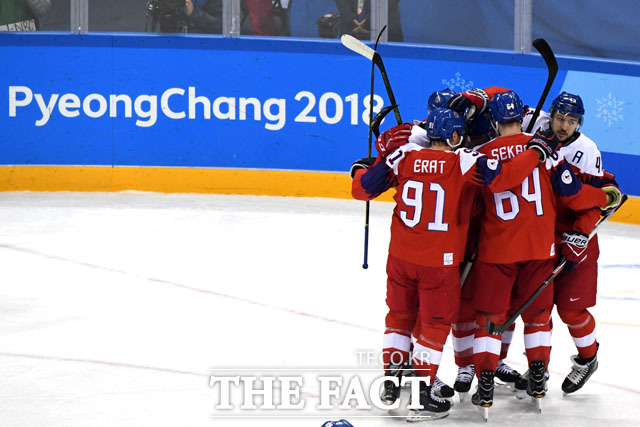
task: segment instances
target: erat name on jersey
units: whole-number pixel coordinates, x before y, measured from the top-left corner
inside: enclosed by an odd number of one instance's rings
[[[443,160],[426,160],[416,159],[414,163],[413,173],[420,173],[435,174],[439,173],[442,174],[443,172],[445,161]]]
[[[514,145],[512,146],[505,146],[498,148],[492,149],[490,158],[491,157],[495,159],[499,159],[500,161],[504,161],[510,158],[514,157],[525,150],[525,145]]]

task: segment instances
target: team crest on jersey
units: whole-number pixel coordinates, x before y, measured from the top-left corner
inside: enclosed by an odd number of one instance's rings
[[[572,177],[572,176],[569,170],[566,170],[562,173],[561,178],[563,183],[566,184],[571,184],[573,180]]]

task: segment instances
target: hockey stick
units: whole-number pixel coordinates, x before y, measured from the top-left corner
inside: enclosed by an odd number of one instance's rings
[[[394,114],[398,124],[402,123],[401,116],[389,81],[388,76],[381,57],[379,53],[374,49],[373,49],[351,35],[346,34],[341,36],[341,41],[344,46],[353,51],[365,57],[373,62],[378,68],[380,72],[391,104],[394,105]],[[385,25],[378,36],[378,39],[386,27]],[[375,49],[377,47],[378,41],[376,41]]]
[[[374,80],[375,62],[372,62],[370,84],[370,94],[369,117],[368,146],[368,156],[370,159],[372,152],[372,140],[373,126],[375,121],[373,117]],[[363,265],[362,266],[363,269],[368,269],[368,252],[369,230],[370,206],[370,201],[367,199],[365,210],[365,224]],[[374,46],[374,53],[380,38],[386,27],[385,25],[379,33]],[[378,127],[382,119],[381,118],[377,125]],[[346,37],[347,35],[342,36]]]
[[[503,324],[496,324],[489,320],[487,322],[486,329],[489,334],[500,335],[513,324],[522,313],[548,285],[551,281],[555,279],[563,269],[567,262],[566,258],[562,257],[558,266],[554,269],[550,275],[512,316]],[[623,195],[621,202],[616,208],[607,212],[597,223],[589,235],[589,240],[595,235],[599,226],[610,218],[628,199],[627,195]]]
[[[474,263],[477,249],[473,252],[471,259],[465,262],[461,273],[460,284],[461,282],[461,288],[465,286],[464,285],[467,279],[471,269]]]
[[[377,140],[380,135],[380,130],[379,128],[381,123],[387,114],[392,110],[398,106],[396,105],[385,106],[381,111],[379,111],[376,115],[371,122],[370,128]]]
[[[534,113],[526,129],[525,133],[530,133],[540,113],[542,107],[547,97],[558,71],[558,65],[554,54],[547,42],[543,38],[535,39],[532,44],[540,54],[547,65],[548,71],[548,78],[544,89],[539,100]]]

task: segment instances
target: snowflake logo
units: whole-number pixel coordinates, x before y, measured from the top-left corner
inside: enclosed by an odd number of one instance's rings
[[[457,92],[463,92],[472,88],[473,88],[473,81],[467,81],[461,78],[461,73],[457,71],[454,75],[454,78],[448,80],[443,78],[442,82],[445,86]],[[459,90],[455,89],[459,88]]]
[[[615,98],[610,91],[607,96],[601,98],[596,100],[598,107],[598,112],[596,115],[597,118],[602,118],[606,124],[607,123],[610,128],[613,123],[624,120],[622,112],[624,103],[623,101],[618,101],[616,97]]]

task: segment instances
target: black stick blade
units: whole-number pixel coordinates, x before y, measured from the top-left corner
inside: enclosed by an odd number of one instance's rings
[[[557,61],[553,52],[551,48],[547,42],[543,38],[538,38],[531,43],[540,54],[545,62],[549,70],[549,74],[555,76],[558,70],[558,66]]]
[[[494,323],[490,320],[487,320],[486,330],[488,334],[495,335],[501,335],[504,331],[504,325],[498,325]],[[500,327],[502,326],[503,328]]]
[[[391,111],[397,108],[399,106],[394,104],[395,105],[390,105],[385,107],[379,112],[376,115],[373,119],[371,123],[371,130],[377,139],[380,135],[380,130],[379,128],[382,121],[387,114]]]
[[[555,56],[548,43],[544,39],[540,38],[533,41],[533,45],[540,54],[545,62],[548,72],[547,82],[539,100],[534,113],[525,131],[526,133],[530,133],[540,113],[540,111],[547,97],[558,71],[558,65]]]

